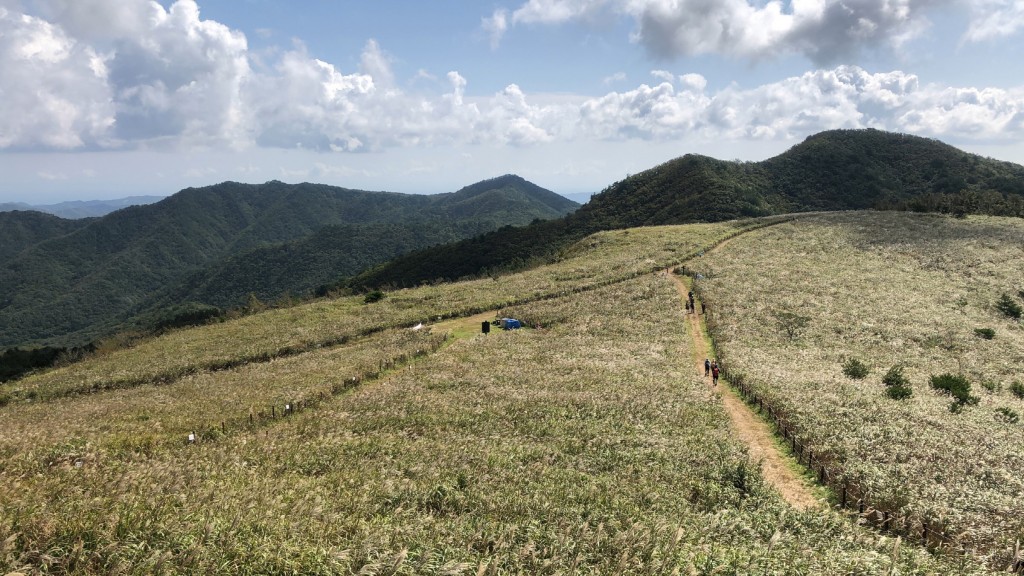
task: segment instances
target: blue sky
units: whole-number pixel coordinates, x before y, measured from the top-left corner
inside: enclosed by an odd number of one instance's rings
[[[421,193],[452,191],[482,179],[512,172],[560,193],[594,192],[628,175],[691,151],[726,159],[759,160],[774,156],[821,129],[871,127],[932,137],[987,156],[1024,164],[1024,45],[1024,0],[513,0],[484,3],[450,0],[425,2],[317,0],[0,0],[0,201],[46,202],[168,193],[219,182],[310,181],[363,189]]]

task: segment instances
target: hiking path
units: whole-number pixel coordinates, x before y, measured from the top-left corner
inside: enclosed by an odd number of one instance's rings
[[[746,445],[751,459],[760,464],[765,481],[775,488],[790,505],[799,510],[804,510],[823,506],[821,499],[815,496],[813,484],[801,475],[799,466],[794,459],[780,451],[770,426],[763,420],[741,399],[724,378],[720,377],[718,385],[713,385],[711,375],[704,379],[709,387],[714,386],[714,393],[721,399],[737,437]],[[693,367],[703,378],[705,358],[713,358],[706,336],[706,327],[703,322],[703,314],[693,312],[684,314],[692,340]],[[673,268],[667,271],[673,280],[682,299],[686,301],[690,289],[685,280],[676,274]],[[701,310],[701,301],[695,300],[695,309]]]

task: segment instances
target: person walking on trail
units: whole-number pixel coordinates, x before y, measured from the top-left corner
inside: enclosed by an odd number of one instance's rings
[[[694,295],[692,291],[688,291],[688,296],[690,308],[691,309],[695,311],[694,299]]]
[[[704,375],[705,377],[709,376],[711,368],[711,364],[710,360],[706,357],[704,364],[705,369],[705,373]]]
[[[720,369],[716,361],[713,361],[711,365],[711,374],[712,372],[713,385],[717,385],[719,377]]]
[[[706,306],[705,302],[702,301],[701,308],[701,314],[706,314]]]

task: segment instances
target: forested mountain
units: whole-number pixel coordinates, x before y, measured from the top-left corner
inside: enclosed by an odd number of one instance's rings
[[[13,259],[21,252],[27,248],[44,241],[71,233],[89,224],[87,220],[69,220],[36,211],[9,211],[0,213],[0,265]]]
[[[79,344],[112,330],[136,314],[153,312],[153,307],[181,304],[174,296],[208,298],[224,305],[241,304],[250,291],[269,297],[309,290],[327,279],[350,275],[368,265],[379,263],[404,251],[462,238],[509,224],[522,225],[537,219],[560,217],[578,205],[515,176],[504,176],[446,194],[423,195],[360,191],[315,184],[287,184],[275,181],[256,186],[229,182],[203,188],[187,189],[155,204],[125,208],[101,218],[79,221],[61,221],[38,213],[14,212],[0,215],[16,223],[9,233],[6,221],[2,238],[16,248],[0,267],[0,283],[5,287],[0,306],[0,347],[28,343]],[[406,233],[395,234],[397,228],[409,227]]]
[[[595,231],[649,225],[715,221],[802,211],[860,209],[893,209],[1024,216],[1024,167],[970,154],[935,140],[868,129],[828,131],[812,136],[781,155],[761,162],[729,162],[693,154],[680,157],[611,185],[577,211],[559,220],[537,223],[522,229],[504,229],[450,245],[413,253],[365,273],[349,282],[354,286],[409,285],[438,278],[455,279],[490,271],[514,268],[531,261],[554,258],[563,247]]]

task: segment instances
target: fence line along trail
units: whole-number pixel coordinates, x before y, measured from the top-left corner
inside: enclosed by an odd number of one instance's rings
[[[792,459],[783,455],[779,450],[770,427],[754,413],[732,389],[723,376],[716,387],[715,393],[720,397],[737,436],[748,448],[751,459],[760,463],[764,479],[777,490],[790,505],[799,510],[822,507],[822,503],[814,494],[811,484],[795,471],[797,465]],[[705,358],[711,358],[705,335],[705,328],[701,321],[702,315],[698,313],[684,314],[691,330],[694,369],[703,376]],[[672,269],[667,272],[673,280],[682,300],[688,299],[689,286]],[[700,310],[700,302],[696,301],[695,309]],[[707,376],[707,384],[711,386],[711,377]]]

